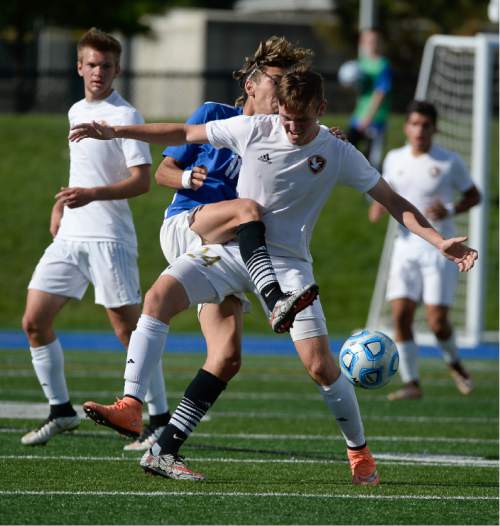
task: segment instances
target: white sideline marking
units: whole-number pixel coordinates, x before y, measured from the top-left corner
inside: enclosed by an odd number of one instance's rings
[[[394,465],[429,466],[441,466],[487,468],[498,468],[499,464],[497,460],[490,460],[480,457],[445,455],[398,454],[387,453],[375,454],[378,464]],[[249,458],[204,457],[185,457],[189,462],[199,462],[257,464],[320,464],[324,465],[341,464],[346,464],[348,460],[318,459],[297,459],[293,458],[285,459]],[[17,455],[0,455],[0,459],[7,460],[30,460],[82,461],[91,462],[95,461],[130,462],[137,462],[139,457],[115,456],[73,456]]]
[[[498,421],[498,417],[453,417],[437,416],[433,417],[425,416],[398,416],[376,415],[363,416],[363,421],[415,422],[413,423],[456,423],[463,424],[482,423],[490,425]],[[304,413],[269,412],[251,411],[211,411],[208,416],[214,417],[227,418],[241,417],[242,418],[261,418],[306,420],[313,419],[324,419],[330,417],[329,413],[326,411],[311,411]],[[48,405],[44,403],[6,401],[0,400],[0,418],[21,419],[46,418],[48,411]],[[80,417],[86,417],[80,405],[73,405]]]
[[[305,435],[283,434],[259,434],[237,433],[211,433],[197,432],[191,438],[223,438],[240,439],[263,440],[282,440],[327,441],[342,442],[345,440],[339,435]],[[397,436],[371,435],[368,437],[370,442],[378,441],[383,442],[424,442],[457,443],[487,445],[493,445],[498,444],[499,439],[460,438],[448,437],[416,436]],[[105,431],[73,431],[72,434],[78,436],[119,436],[109,429]],[[21,434],[31,430],[27,428],[0,428],[0,433],[16,433]]]
[[[31,491],[19,490],[9,491],[1,490],[0,495],[9,496],[111,496],[165,497],[171,496],[176,497],[191,496],[210,497],[216,496],[223,497],[281,497],[304,498],[333,499],[344,499],[401,500],[405,499],[420,500],[442,500],[446,501],[453,500],[468,501],[491,500],[499,500],[498,496],[473,496],[465,495],[447,496],[425,495],[384,495],[362,494],[310,494],[275,492],[254,493],[250,492],[217,492],[209,491],[205,492],[183,491],[153,491],[151,492],[141,491]]]

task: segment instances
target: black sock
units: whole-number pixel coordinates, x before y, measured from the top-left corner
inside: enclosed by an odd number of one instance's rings
[[[267,248],[265,237],[265,224],[261,221],[252,221],[240,225],[236,231],[241,255],[252,281],[263,298],[270,311],[273,309],[276,302],[283,294],[276,276]]]
[[[171,418],[165,429],[160,436],[157,443],[161,450],[161,454],[177,454],[181,446],[222,392],[226,387],[227,383],[201,368],[186,390],[183,398],[173,413]]]
[[[50,412],[49,417],[51,420],[56,418],[63,417],[68,417],[75,416],[76,413],[70,401],[60,404],[50,405]]]
[[[167,425],[171,417],[171,415],[168,411],[166,412],[161,414],[155,415],[149,415],[149,425],[153,428],[155,429],[159,427],[163,427]]]

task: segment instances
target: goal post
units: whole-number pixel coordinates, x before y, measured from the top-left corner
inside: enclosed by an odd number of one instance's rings
[[[498,71],[498,35],[488,34],[479,34],[473,37],[436,35],[429,38],[425,46],[420,69],[415,98],[432,102],[437,108],[439,117],[438,128],[434,141],[444,147],[457,151],[468,165],[473,180],[483,196],[482,203],[456,218],[459,232],[468,234],[468,243],[479,251],[480,256],[473,271],[461,277],[452,314],[459,346],[475,346],[482,341],[496,340],[499,335],[484,332],[485,287],[487,276],[488,222],[489,218],[489,184],[491,176],[491,131],[493,92],[499,86],[495,85],[494,70]],[[389,307],[385,299],[385,290],[394,239],[397,231],[396,222],[391,219],[389,223],[368,315],[367,327],[392,332]],[[429,333],[420,311],[416,318],[416,335],[420,343],[434,344],[434,337]]]

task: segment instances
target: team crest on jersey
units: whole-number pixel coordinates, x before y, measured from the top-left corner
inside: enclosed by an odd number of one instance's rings
[[[309,168],[314,174],[317,174],[323,170],[326,165],[326,159],[319,155],[314,155],[310,157],[307,160]]]
[[[441,174],[441,169],[437,166],[432,166],[430,169],[430,173],[431,177],[435,178],[440,176]]]

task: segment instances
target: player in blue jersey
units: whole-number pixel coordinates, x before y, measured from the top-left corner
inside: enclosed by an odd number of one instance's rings
[[[160,236],[162,248],[167,259],[171,263],[186,251],[198,249],[202,244],[223,243],[237,237],[245,264],[254,283],[271,315],[270,322],[274,331],[280,333],[289,330],[296,314],[313,302],[318,293],[317,285],[312,283],[297,291],[283,293],[276,276],[266,247],[265,229],[257,203],[247,199],[237,199],[236,188],[240,159],[227,149],[218,150],[209,145],[188,145],[165,149],[165,159],[157,170],[156,177],[157,183],[178,189],[167,212]],[[204,124],[212,120],[225,119],[239,115],[268,114],[277,112],[275,89],[285,70],[299,62],[308,61],[312,51],[295,47],[284,38],[275,36],[260,44],[253,57],[247,59],[242,69],[234,74],[243,88],[243,94],[236,102],[234,107],[223,104],[210,102],[203,105],[192,115],[186,124]]]
[[[165,148],[164,159],[155,173],[157,184],[177,189],[171,204],[166,210],[160,236],[161,247],[167,260],[171,263],[181,255],[201,247],[202,243],[219,243],[234,238],[238,230],[239,239],[250,258],[255,248],[259,250],[253,268],[257,286],[266,296],[262,296],[271,313],[280,297],[286,299],[277,306],[285,306],[281,314],[292,306],[291,314],[295,316],[294,306],[303,308],[313,301],[317,290],[315,284],[286,297],[281,291],[265,247],[264,229],[259,208],[255,200],[237,199],[236,187],[241,160],[229,148],[217,149],[206,143]],[[201,124],[238,115],[268,114],[277,112],[276,87],[286,69],[301,62],[309,62],[312,51],[294,46],[284,38],[273,36],[260,44],[253,56],[246,59],[242,68],[233,75],[242,87],[242,94],[233,106],[212,102],[203,103],[188,120],[187,124]],[[199,316],[201,328],[207,343],[207,358],[203,368],[227,382],[238,372],[241,362],[242,311],[248,304],[244,294],[228,297],[220,304],[205,304],[200,309]],[[155,425],[151,423],[142,430],[138,439],[124,448],[128,450],[146,450],[161,432],[165,424]],[[287,316],[274,316],[275,329],[286,330],[294,319]]]

